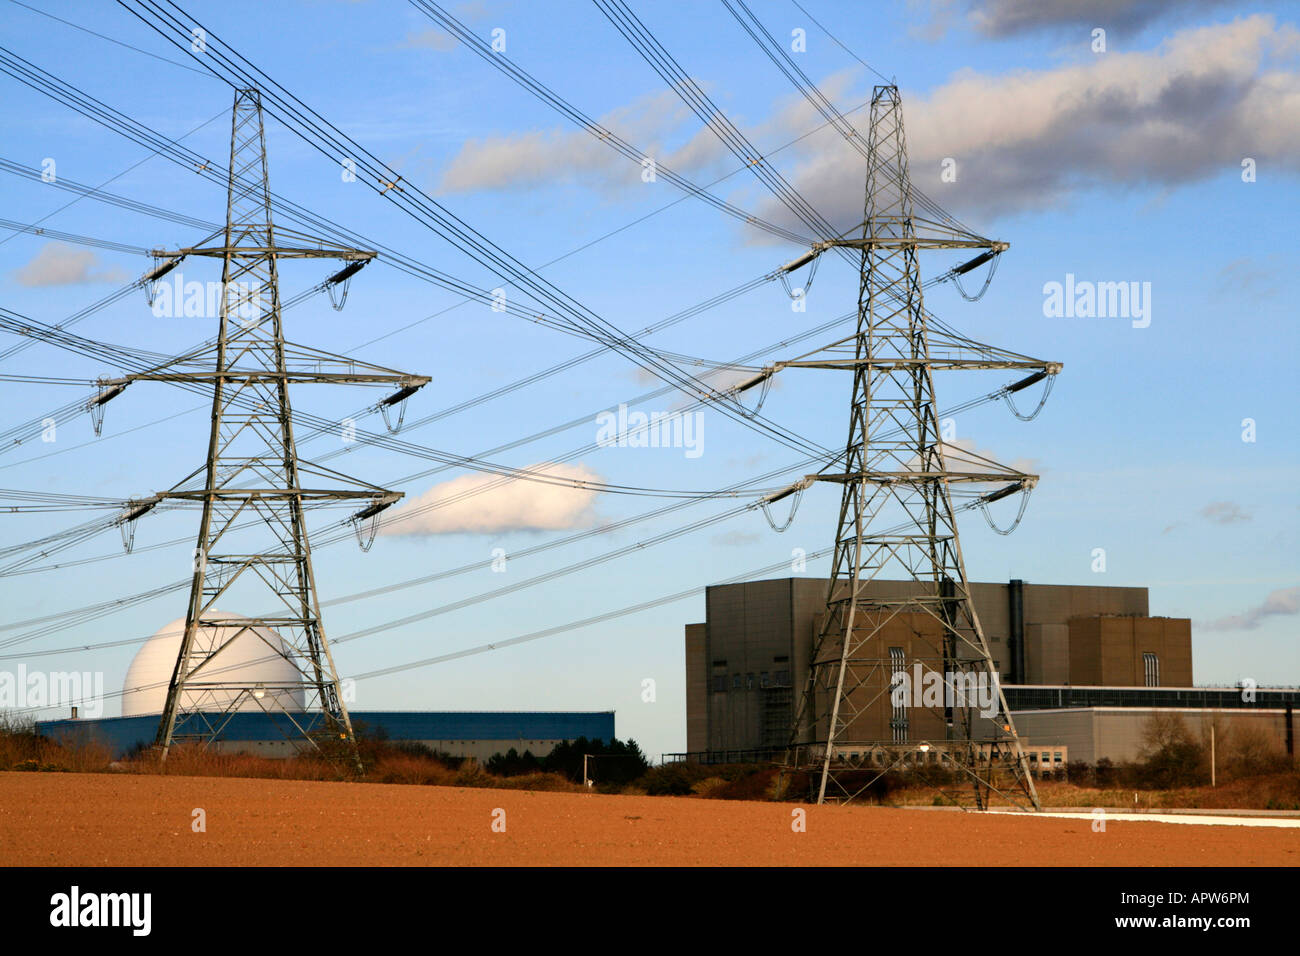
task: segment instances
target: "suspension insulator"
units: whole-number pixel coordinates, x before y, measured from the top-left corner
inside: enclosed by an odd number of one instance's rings
[[[990,260],[999,253],[992,251],[987,251],[974,258],[952,270],[952,274],[955,276],[963,275]]]
[[[154,268],[144,275],[141,280],[142,285],[154,282],[161,278],[178,266],[183,257],[177,256],[161,261],[155,256],[156,264]]]
[[[101,435],[104,415],[104,407],[107,402],[119,395],[125,390],[129,382],[119,382],[107,387],[102,387],[101,392],[93,399],[89,401],[86,407],[91,416],[94,432],[97,437]]]
[[[1030,386],[1046,378],[1048,374],[1046,371],[1039,371],[1006,387],[1007,393],[1014,393]]]
[[[335,285],[345,282],[358,272],[372,260],[369,259],[362,259],[351,262],[326,280],[326,285]]]
[[[394,497],[377,499],[368,506],[355,514],[350,520],[354,527],[358,543],[363,552],[368,552],[372,546],[377,533],[379,521],[379,515],[398,499]]]

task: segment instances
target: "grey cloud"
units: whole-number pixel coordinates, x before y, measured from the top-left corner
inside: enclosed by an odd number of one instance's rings
[[[925,97],[903,94],[912,178],[917,186],[957,214],[991,215],[1059,205],[1078,191],[1094,187],[1174,186],[1239,168],[1243,157],[1255,158],[1261,170],[1300,173],[1300,35],[1293,26],[1276,24],[1269,16],[1255,16],[1230,23],[1181,31],[1150,52],[1109,54],[1054,69],[990,75],[964,70]],[[850,228],[859,216],[864,179],[862,158],[828,133],[810,138],[791,179],[803,195],[839,228]],[[795,222],[774,199],[765,198],[757,213],[791,227]],[[957,182],[941,182],[941,162],[948,157],[956,160]],[[865,132],[865,115],[854,123]]]
[[[1179,31],[1153,50],[1093,56],[1058,68],[991,75],[965,69],[925,96],[903,94],[913,184],[957,214],[985,221],[996,215],[1060,206],[1082,191],[1098,187],[1168,189],[1230,170],[1239,171],[1243,157],[1256,159],[1261,176],[1300,172],[1300,32],[1261,14],[1227,23]],[[524,188],[556,182],[580,182],[606,189],[641,185],[636,164],[597,143],[583,130],[558,128],[468,141],[442,173],[441,191]],[[864,179],[863,159],[832,130],[822,128],[773,160],[806,199],[838,228],[850,228],[860,217]],[[601,121],[669,166],[694,177],[727,154],[709,132],[699,128],[674,151],[665,152],[660,141],[665,133],[695,122],[671,91],[666,90],[609,113]],[[749,127],[748,138],[767,150],[821,124],[821,119],[801,97],[786,97],[765,122]],[[729,199],[787,227],[803,229],[777,201],[740,179]],[[855,105],[869,96],[860,73],[844,70],[819,84],[832,101]],[[950,156],[957,163],[957,182],[941,182],[941,163]],[[864,134],[870,117],[862,109],[851,120]],[[747,230],[748,242],[775,241]]]
[[[1108,30],[1135,30],[1174,13],[1185,15],[1228,5],[1234,0],[1097,0],[1086,4],[1074,0],[972,0],[968,5],[968,20],[978,32],[991,37],[1003,37],[1044,30],[1103,27]]]
[[[1285,265],[1276,254],[1253,259],[1239,258],[1227,262],[1218,272],[1215,294],[1222,297],[1240,297],[1258,302],[1276,296],[1282,289],[1280,276],[1285,275]]]
[[[1263,620],[1273,617],[1294,616],[1300,613],[1300,585],[1271,592],[1262,603],[1240,614],[1223,618],[1208,625],[1212,630],[1249,630],[1257,628]]]
[[[405,49],[430,49],[445,52],[455,49],[459,41],[450,34],[436,28],[431,28],[409,34],[398,47]]]
[[[1200,515],[1215,524],[1226,525],[1250,520],[1250,516],[1242,511],[1235,503],[1223,501],[1209,503],[1200,510]]]
[[[717,535],[712,538],[713,544],[724,546],[748,546],[758,544],[762,539],[762,534],[736,531],[731,531],[726,533]]]

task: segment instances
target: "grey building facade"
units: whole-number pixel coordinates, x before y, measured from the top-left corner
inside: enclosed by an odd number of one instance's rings
[[[706,622],[686,626],[687,746],[690,752],[728,753],[741,760],[787,744],[795,707],[804,688],[818,620],[825,610],[827,581],[813,578],[784,578],[709,587],[706,592]],[[972,598],[1002,684],[1065,684],[1070,677],[1070,622],[1105,617],[1147,618],[1148,589],[1137,587],[1038,585],[1015,580],[1004,583],[971,583]],[[871,595],[883,598],[903,596],[919,584],[883,581],[872,584]],[[1188,630],[1185,680],[1190,685],[1190,634]]]

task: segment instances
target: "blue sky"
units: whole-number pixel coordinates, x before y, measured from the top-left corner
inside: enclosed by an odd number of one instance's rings
[[[1065,365],[1043,414],[1024,424],[995,403],[957,417],[957,439],[1043,476],[1016,534],[998,537],[973,513],[962,520],[963,546],[971,579],[1149,586],[1152,613],[1192,618],[1197,683],[1300,684],[1296,409],[1293,210],[1300,208],[1300,37],[1287,4],[1115,4],[1103,19],[1013,1],[875,4],[774,0],[751,5],[776,38],[806,30],[801,68],[846,112],[869,102],[876,77],[811,22],[808,14],[902,90],[914,182],[982,233],[1012,243],[986,296],[972,305],[944,284],[926,294],[929,309],[971,337]],[[614,325],[631,332],[766,273],[800,252],[683,194],[578,130],[444,34],[404,2],[186,3],[196,19],[419,188]],[[515,484],[431,523],[394,523],[366,555],[350,540],[318,549],[315,566],[323,599],[507,555],[506,571],[481,570],[326,610],[333,638],[512,585],[753,499],[708,502],[527,558],[514,552],[673,502]],[[617,709],[619,730],[653,755],[685,748],[682,625],[704,619],[699,596],[525,644],[360,682],[356,709]],[[838,501],[834,487],[808,492],[789,530],[778,536],[755,511],[610,562],[338,646],[339,670],[353,675],[508,639],[742,574],[830,544]],[[407,408],[412,421],[587,351],[590,345],[375,265],[359,274],[340,313],[319,296],[285,314],[291,338],[433,378]],[[503,29],[507,56],[583,111],[716,195],[769,220],[785,215],[589,3],[483,3],[448,8],[482,38]],[[138,49],[130,49],[5,1],[0,45],[224,165],[232,91],[117,5],[51,3],[48,13]],[[860,156],[811,111],[719,3],[633,4],[660,41],[782,173],[833,223],[849,225],[862,208]],[[86,414],[0,455],[0,487],[123,498],[165,488],[202,463],[208,410],[198,397],[143,383],[112,402],[98,440]],[[53,158],[59,175],[209,221],[224,218],[224,191],[6,77],[0,157],[34,169]],[[597,438],[596,415],[656,387],[625,358],[607,353],[572,370],[400,436],[454,454],[471,455],[575,419],[578,425],[490,458],[518,468],[554,461]],[[192,546],[140,549],[194,531],[194,512],[144,519],[129,557],[112,530],[39,564],[114,555],[112,559],[0,578],[4,620],[27,620],[183,578]],[[486,289],[503,283],[273,121],[267,131],[272,189],[328,218]],[[657,348],[725,361],[780,342],[854,309],[858,277],[842,261],[826,259],[799,314],[774,282],[646,339]],[[699,456],[680,448],[599,448],[569,464],[608,483],[672,489],[714,489],[795,465],[795,453],[715,412],[704,413]],[[150,260],[0,229],[0,284],[6,308],[54,324],[140,275]],[[4,219],[150,248],[196,242],[197,232],[3,173]],[[133,647],[42,657],[42,650],[145,637],[183,613],[184,595],[175,594],[17,645],[28,667],[99,669],[118,687]],[[842,445],[847,424],[848,375],[804,370],[778,375],[763,414],[829,448]],[[214,334],[211,321],[154,317],[140,291],[78,325],[80,335],[171,354]],[[1077,280],[1151,283],[1151,323],[1044,315],[1044,284]],[[84,395],[79,388],[0,381],[6,428]],[[95,378],[106,368],[41,344],[0,363],[0,374]],[[383,485],[431,467],[419,459],[356,445],[330,465]],[[5,515],[0,544],[25,542],[95,516],[60,513]],[[294,406],[338,419],[374,399],[329,386],[300,386]],[[1007,373],[944,373],[937,384],[941,409],[1006,384]],[[477,478],[452,470],[397,485],[410,499]],[[297,263],[282,270],[286,297],[320,282],[327,268]],[[961,260],[938,252],[922,262],[932,276]],[[340,448],[329,436],[301,447],[307,458]],[[665,395],[642,407],[672,412],[681,400]],[[956,182],[940,179],[945,157],[956,160]],[[1094,572],[1094,548],[1106,549],[1106,572]],[[1094,52],[1093,29],[1106,29],[1106,51]],[[656,681],[656,701],[642,701],[644,679]],[[1241,440],[1245,418],[1255,420],[1256,441]]]

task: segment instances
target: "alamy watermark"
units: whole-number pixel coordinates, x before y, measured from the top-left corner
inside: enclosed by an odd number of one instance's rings
[[[251,283],[239,282],[223,283],[219,281],[186,281],[178,270],[172,279],[155,282],[149,291],[151,311],[156,318],[217,318],[221,313],[223,298],[227,305],[227,316],[250,324],[262,315],[260,286]]]
[[[1133,328],[1145,328],[1150,325],[1152,297],[1150,282],[1127,281],[1107,282],[1077,281],[1073,273],[1066,273],[1065,282],[1048,281],[1043,287],[1043,315],[1050,318],[1129,318]]]
[[[102,716],[104,699],[104,672],[60,672],[28,671],[25,665],[19,664],[16,672],[0,671],[0,710],[11,708],[36,709],[77,706],[82,716],[96,718]]]
[[[148,892],[83,892],[78,885],[72,885],[68,893],[56,893],[50,897],[51,910],[49,918],[50,926],[58,928],[129,928],[135,937],[149,936],[151,930],[152,895]]]
[[[597,432],[596,440],[598,447],[643,448],[682,448],[687,459],[695,459],[702,455],[703,411],[652,412],[630,411],[625,403],[621,403],[616,411],[602,411],[596,417]]]
[[[999,712],[998,676],[992,672],[952,671],[944,673],[934,670],[926,671],[920,662],[916,662],[911,672],[905,669],[896,670],[891,676],[890,702],[893,707],[978,707],[981,717],[994,718]]]

